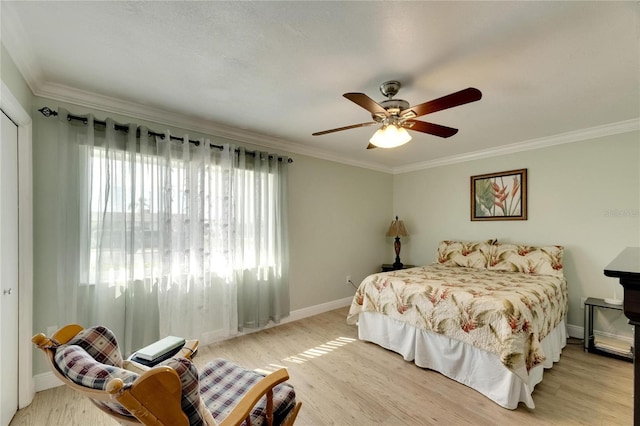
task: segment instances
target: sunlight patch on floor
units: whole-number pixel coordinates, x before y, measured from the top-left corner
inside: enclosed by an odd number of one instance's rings
[[[253,370],[256,372],[265,375],[267,375],[278,370],[286,367],[283,365],[277,364],[273,364],[273,363],[268,365],[264,368],[257,368]]]
[[[339,337],[335,339],[302,352],[298,354],[284,358],[283,361],[298,364],[304,363],[309,360],[323,356],[339,348],[355,341],[356,339],[344,337]]]
[[[313,359],[318,358],[349,344],[357,340],[357,339],[345,337],[339,337],[335,339],[306,350],[295,355],[290,356],[281,360],[284,362],[296,364],[301,364]],[[255,371],[261,374],[267,375],[280,369],[287,368],[283,365],[273,363],[261,368],[256,368]]]

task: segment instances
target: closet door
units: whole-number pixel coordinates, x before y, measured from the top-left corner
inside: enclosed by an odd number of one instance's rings
[[[0,320],[0,426],[7,426],[17,410],[18,402],[18,241],[18,128],[2,111],[1,115],[0,163]]]

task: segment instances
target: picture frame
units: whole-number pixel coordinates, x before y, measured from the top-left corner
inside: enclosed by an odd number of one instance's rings
[[[519,220],[527,220],[527,168],[472,176],[470,180],[471,221]]]

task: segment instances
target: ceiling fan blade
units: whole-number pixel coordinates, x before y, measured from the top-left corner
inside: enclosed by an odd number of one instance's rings
[[[457,133],[458,129],[427,122],[415,120],[408,120],[403,123],[407,129],[429,134],[445,138],[451,137]]]
[[[477,88],[468,88],[442,97],[425,103],[410,107],[400,113],[400,116],[405,115],[407,112],[412,111],[416,114],[415,117],[422,116],[431,113],[461,105],[479,100],[482,98],[482,93]]]
[[[370,150],[368,149],[374,149],[378,147],[376,146],[371,143],[370,142],[366,148],[366,149]]]
[[[361,93],[345,93],[343,96],[348,99],[365,109],[373,114],[380,114],[386,117],[390,114],[379,104],[365,94]]]
[[[365,123],[361,123],[353,125],[322,131],[313,133],[312,135],[314,136],[318,136],[323,135],[330,133],[346,130],[363,127],[379,124],[380,123],[374,122],[367,122]]]

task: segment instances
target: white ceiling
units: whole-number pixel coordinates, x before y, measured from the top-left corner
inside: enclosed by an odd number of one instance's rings
[[[391,171],[473,153],[499,150],[507,146],[544,140],[563,134],[618,124],[640,118],[640,8],[638,2],[180,2],[18,2],[2,0],[2,42],[36,95],[183,125],[220,135],[237,134],[271,147]],[[472,86],[482,90],[482,100],[425,116],[420,119],[460,129],[459,133],[448,139],[412,132],[412,142],[391,150],[365,148],[376,127],[366,127],[313,138],[312,132],[369,121],[370,114],[341,96],[346,92],[363,92],[378,102],[384,99],[377,89],[382,82],[397,78],[403,85],[398,97],[414,105]]]

